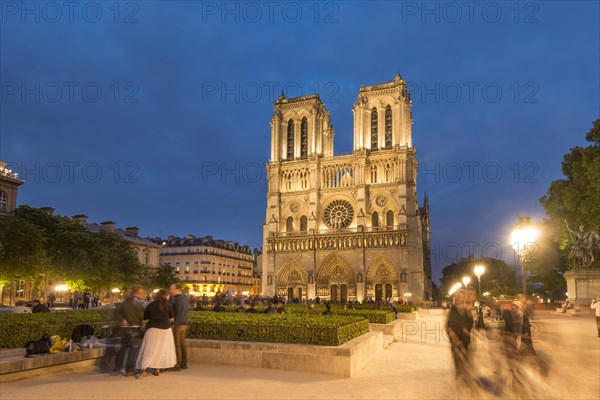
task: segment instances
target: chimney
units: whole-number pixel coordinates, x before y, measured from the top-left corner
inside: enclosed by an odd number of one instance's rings
[[[126,230],[126,235],[131,236],[129,237],[137,238],[139,233],[139,228],[137,227],[127,227]]]
[[[47,206],[46,207],[42,207],[38,209],[48,214],[49,215],[53,215],[55,210],[54,208]]]
[[[114,232],[116,223],[112,221],[105,221],[101,223],[102,227],[102,230],[106,232]]]
[[[73,219],[80,223],[81,225],[86,226],[87,224],[87,220],[88,216],[83,214],[80,214],[72,216],[72,220]]]

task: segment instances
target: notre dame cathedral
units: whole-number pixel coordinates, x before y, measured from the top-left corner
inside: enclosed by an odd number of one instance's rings
[[[263,236],[263,262],[262,291],[265,296],[281,295],[288,298],[313,299],[317,297],[337,302],[389,299],[405,299],[417,302],[431,299],[431,270],[429,254],[430,231],[428,201],[426,196],[422,207],[418,206],[416,187],[417,169],[416,152],[412,142],[412,120],[410,95],[404,80],[398,73],[392,81],[378,85],[361,87],[354,105],[354,149],[352,154],[334,156],[334,132],[327,109],[316,94],[287,99],[282,95],[274,102],[274,114],[271,120],[271,154],[267,165],[268,187],[266,215]]]

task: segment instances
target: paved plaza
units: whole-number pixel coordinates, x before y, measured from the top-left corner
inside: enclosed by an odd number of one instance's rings
[[[199,399],[394,399],[513,398],[509,389],[500,394],[498,388],[511,386],[497,383],[507,380],[506,374],[494,375],[491,353],[495,351],[494,343],[478,341],[474,349],[474,365],[481,380],[488,383],[487,388],[469,391],[457,386],[454,382],[449,346],[440,333],[444,320],[443,314],[435,311],[419,320],[404,322],[404,340],[392,343],[370,363],[368,367],[352,378],[340,378],[324,375],[275,370],[200,364],[194,364],[186,371],[165,373],[158,377],[148,376],[141,380],[98,373],[91,368],[39,376],[0,384],[0,398],[7,399]],[[535,321],[536,350],[549,362],[550,370],[546,377],[524,374],[534,398],[577,399],[597,399],[600,394],[600,339],[596,335],[593,316],[567,316],[544,312],[537,314]]]

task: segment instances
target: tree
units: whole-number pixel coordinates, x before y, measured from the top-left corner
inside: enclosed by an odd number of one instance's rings
[[[149,288],[168,288],[171,284],[180,282],[178,275],[175,270],[175,268],[167,264],[160,264],[158,268],[154,269],[147,269],[143,280],[145,285]]]
[[[451,287],[458,282],[462,282],[462,277],[467,276],[471,277],[471,285],[477,288],[477,278],[474,276],[473,269],[476,264],[484,264],[486,268],[484,274],[481,278],[481,283],[482,292],[490,292],[491,296],[506,295],[514,295],[518,292],[516,280],[516,267],[508,264],[502,260],[492,258],[476,259],[470,257],[468,258],[463,258],[445,267],[442,271],[441,285],[439,291],[441,297],[446,296]]]
[[[526,265],[526,271],[529,272],[528,278],[528,282],[532,284],[542,283],[544,287],[544,291],[553,292],[563,288],[566,284],[563,275],[566,269],[566,263],[565,258],[556,240],[557,234],[555,228],[550,221],[544,220],[536,224],[537,230],[541,232],[535,244],[535,248],[528,257]]]
[[[591,145],[584,147],[574,147],[564,157],[562,163],[562,172],[566,179],[557,179],[551,183],[547,192],[540,200],[556,232],[556,237],[561,249],[565,252],[569,266],[573,265],[569,254],[573,245],[567,226],[574,230],[581,226],[587,231],[600,228],[600,119],[597,119],[585,138]]]
[[[42,273],[47,283],[53,279],[60,281],[70,282],[73,288],[107,289],[128,286],[141,281],[143,268],[128,241],[115,233],[107,232],[93,233],[78,222],[66,217],[49,214],[41,210],[26,206],[19,206],[11,216],[0,219],[0,263],[2,279],[36,279]]]

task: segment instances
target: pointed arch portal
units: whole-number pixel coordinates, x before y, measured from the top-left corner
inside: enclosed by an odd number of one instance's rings
[[[351,299],[356,299],[356,274],[348,261],[343,257],[337,254],[332,254],[325,258],[318,270],[316,281],[316,292],[318,297],[327,300],[344,303]]]

